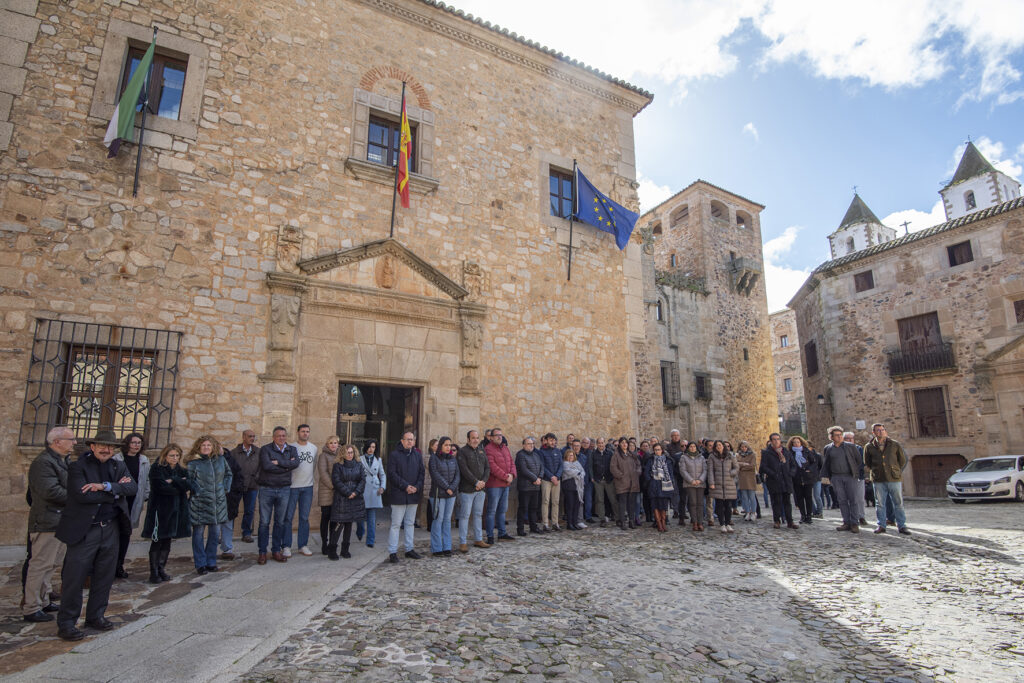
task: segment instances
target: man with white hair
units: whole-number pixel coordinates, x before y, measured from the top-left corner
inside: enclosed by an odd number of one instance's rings
[[[860,456],[861,465],[857,477],[861,489],[859,494],[856,498],[858,523],[864,527],[867,523],[865,516],[865,500],[864,485],[865,475],[863,463],[863,447],[855,442],[855,434],[851,431],[845,431],[843,434],[843,441],[854,445]]]
[[[843,429],[839,426],[829,427],[828,433],[831,443],[823,448],[823,467],[821,473],[822,477],[830,479],[840,508],[843,524],[837,528],[837,531],[859,532],[856,502],[858,496],[863,499],[863,486],[857,478],[858,473],[863,470],[863,460],[854,445],[843,441]]]

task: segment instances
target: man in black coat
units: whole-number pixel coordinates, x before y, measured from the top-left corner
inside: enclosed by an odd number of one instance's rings
[[[795,464],[793,453],[782,445],[780,433],[772,433],[766,448],[762,450],[759,471],[765,486],[770,493],[774,528],[778,529],[784,522],[790,529],[796,529],[800,526],[795,524],[792,517],[793,476],[795,472]]]
[[[117,564],[119,532],[122,524],[130,524],[127,497],[137,495],[137,485],[130,475],[124,462],[111,459],[121,442],[112,431],[102,430],[85,443],[92,449],[68,467],[67,502],[56,530],[56,537],[67,546],[62,575],[61,603],[57,618],[58,636],[65,640],[81,640],[85,634],[75,626],[82,608],[82,592],[85,580],[92,576],[86,613],[86,626],[106,632],[115,626],[104,615]]]
[[[422,497],[425,475],[425,470],[421,453],[415,446],[416,436],[412,431],[405,431],[402,436],[400,445],[390,453],[387,466],[387,482],[391,507],[391,522],[388,545],[390,563],[395,563],[399,561],[397,553],[400,527],[404,525],[405,545],[405,557],[411,559],[422,558],[414,549],[413,525],[417,506]]]

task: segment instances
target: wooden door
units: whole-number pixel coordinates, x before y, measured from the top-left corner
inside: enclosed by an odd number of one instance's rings
[[[966,465],[966,459],[956,454],[944,454],[942,455],[918,455],[912,458],[911,465],[915,487],[915,496],[924,497],[942,498],[946,497],[945,483],[952,474]]]

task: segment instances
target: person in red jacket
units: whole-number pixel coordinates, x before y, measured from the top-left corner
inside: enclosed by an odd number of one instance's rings
[[[516,470],[510,450],[505,442],[500,428],[495,428],[490,431],[489,440],[485,448],[490,468],[490,472],[486,485],[486,510],[484,522],[487,535],[487,543],[493,545],[495,541],[495,525],[498,531],[498,540],[513,541],[513,537],[506,532],[506,516],[509,487],[516,477]]]

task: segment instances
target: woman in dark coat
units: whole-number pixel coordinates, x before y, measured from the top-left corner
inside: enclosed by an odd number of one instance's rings
[[[637,498],[640,491],[639,477],[641,469],[640,463],[635,454],[630,452],[628,438],[620,437],[609,464],[609,469],[613,476],[616,495],[618,499],[619,527],[624,530],[627,528],[632,529],[636,527],[636,518]]]
[[[801,523],[811,524],[813,520],[813,492],[815,484],[820,481],[821,458],[800,436],[792,436],[787,443],[788,450],[793,454],[794,468],[793,472],[794,494],[801,516]]]
[[[431,551],[434,556],[452,556],[451,524],[457,492],[460,481],[460,470],[455,455],[455,450],[451,439],[443,435],[438,441],[435,452],[431,455],[428,467],[431,483],[428,502],[431,508],[431,522],[430,527]]]
[[[661,443],[656,441],[651,445],[652,453],[644,460],[644,478],[647,483],[648,497],[658,531],[663,532],[667,531],[667,511],[675,488],[673,473],[673,462],[665,453]]]
[[[786,522],[788,527],[793,529],[800,528],[793,522],[791,496],[793,489],[794,460],[792,453],[782,446],[780,434],[773,433],[766,447],[761,453],[761,460],[759,469],[764,485],[770,494],[774,524],[774,528],[780,528],[782,520]]]
[[[180,464],[183,452],[181,447],[173,443],[164,447],[158,457],[157,462],[149,471],[148,477],[150,496],[142,533],[142,537],[151,539],[149,554],[150,574],[149,581],[154,584],[170,580],[164,569],[169,556],[172,539],[190,537],[192,532],[188,511],[188,494],[190,487],[187,470]]]
[[[331,514],[330,542],[328,546],[328,557],[332,560],[339,560],[338,545],[339,535],[341,535],[342,545],[340,557],[350,558],[349,548],[353,523],[365,520],[365,504],[363,495],[365,487],[365,476],[363,466],[359,461],[356,447],[347,444],[332,469],[331,476],[334,492]]]

